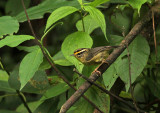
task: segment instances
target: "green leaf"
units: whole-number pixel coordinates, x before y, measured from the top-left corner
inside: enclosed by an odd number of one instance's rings
[[[93,107],[90,103],[85,100],[81,101],[83,102],[80,102],[76,108],[73,113],[93,113],[94,108]]]
[[[93,103],[96,103],[94,104],[100,108],[98,109],[100,109],[105,113],[109,113],[110,109],[110,100],[109,96],[105,93],[103,93],[97,88],[91,88],[88,90],[87,91],[85,94],[88,98],[88,99],[92,100]]]
[[[84,65],[83,69],[81,73],[87,77],[89,77],[91,74],[95,69],[98,65]],[[76,87],[79,88],[86,80],[81,77],[79,77],[76,83]],[[78,76],[80,75],[75,74]]]
[[[8,78],[9,78],[8,74],[4,71],[0,70],[0,91],[11,92],[15,92],[15,90],[10,87],[8,83]]]
[[[39,49],[39,46],[29,46],[31,47],[25,46],[20,46],[16,47],[20,50],[22,50],[28,52],[32,52]]]
[[[86,32],[89,34],[92,33],[93,30],[99,27],[100,27],[92,18],[89,14],[88,16],[87,16],[83,18],[85,31]],[[76,24],[76,26],[78,30],[79,31],[83,31],[83,29],[82,20],[79,20]]]
[[[143,4],[147,2],[151,2],[151,0],[129,0],[129,3],[133,8],[138,10],[138,14],[139,13],[141,8]]]
[[[111,0],[95,0],[88,5],[90,5],[94,7],[98,6]]]
[[[22,92],[33,93],[40,94],[45,92],[48,88],[50,86],[48,80],[47,76],[45,72],[46,71],[42,71],[40,70],[36,72],[30,81],[28,81],[28,82],[22,90]],[[16,67],[13,71],[14,72],[11,72],[8,82],[9,82],[10,87],[16,90],[19,90],[20,88],[19,74],[19,70],[18,68],[20,67]]]
[[[22,89],[26,84],[33,76],[38,69],[40,65],[43,61],[43,54],[40,48],[39,49],[27,54],[23,59],[21,62],[19,72],[20,80],[21,84],[21,88],[19,89]]]
[[[160,94],[159,96],[160,92],[160,82],[159,82],[155,80],[152,79],[154,78],[151,78],[147,77],[146,80],[148,84],[147,84],[152,94],[156,97],[160,99]]]
[[[34,75],[32,78],[25,86],[22,90],[24,92],[34,93],[41,94],[45,92],[50,86],[50,84],[49,84],[47,76],[44,70],[42,71],[43,70],[38,70]]]
[[[111,19],[112,23],[115,25],[114,30],[121,34],[123,33],[124,35],[128,34],[128,33],[130,30],[131,24],[131,20],[130,16],[128,16],[126,12],[118,13],[120,12],[116,13],[115,13],[114,17],[112,14]]]
[[[11,72],[9,77],[8,82],[11,88],[16,89],[14,90],[19,90],[20,88],[19,74],[19,68],[17,65],[12,72]]]
[[[73,33],[67,36],[64,41],[61,48],[63,54],[66,59],[75,65],[79,72],[82,72],[82,69],[84,65],[77,60],[74,56],[71,56],[74,52],[76,49],[83,48],[91,48],[93,43],[92,39],[87,33],[83,32],[76,32],[74,33]]]
[[[44,94],[44,95],[41,99],[41,100],[45,100],[59,95],[63,93],[70,88],[66,83],[62,82],[63,83],[59,83],[53,86],[47,90]]]
[[[0,41],[0,48],[4,46],[15,47],[22,43],[23,42],[27,40],[34,39],[34,37],[27,35],[11,35],[13,36],[8,36],[5,38],[1,40]]]
[[[0,113],[19,113],[19,112],[8,110],[0,110]]]
[[[43,102],[41,101],[36,101],[32,102],[27,102],[27,104],[31,110],[32,111],[33,111]],[[16,111],[19,113],[28,113],[28,111],[24,106],[24,104],[21,104],[21,105],[17,107]]]
[[[1,25],[0,30],[0,38],[4,37],[2,36],[5,35],[9,34],[10,35],[14,33],[17,33],[19,29],[19,24],[17,20],[9,16],[4,16],[0,17],[0,27]]]
[[[110,40],[109,41],[111,45],[119,45],[124,38],[124,37],[117,35],[110,35]]]
[[[52,57],[52,61],[53,60],[55,64],[63,66],[69,66],[74,65],[72,63],[67,60],[64,56],[60,50],[59,52]],[[39,68],[39,70],[42,70],[49,69],[51,66],[47,60],[45,59],[44,58],[43,63],[42,62]]]
[[[110,90],[111,88],[114,84],[118,77],[117,74],[114,64],[112,64],[103,74],[103,80],[107,90]]]
[[[78,0],[79,4],[82,5],[83,4],[83,0]]]
[[[73,6],[79,8],[80,8],[80,6],[77,0],[70,1],[62,0],[46,0],[37,6],[32,7],[28,9],[27,10],[28,15],[30,19],[31,20],[36,19],[43,18],[43,15],[46,13],[50,13],[56,9],[57,8],[64,6]],[[22,12],[16,16],[16,17],[19,22],[23,22],[27,20],[26,16],[24,12],[24,11]]]
[[[84,8],[88,13],[89,11],[89,13],[92,18],[100,27],[102,31],[103,32],[106,39],[107,40],[108,40],[106,34],[106,27],[105,18],[103,14],[102,15],[101,11],[96,8],[95,8],[91,6],[84,6]]]
[[[124,4],[129,2],[125,0],[124,0],[110,0],[109,3],[119,3]]]
[[[150,52],[150,49],[148,43],[145,38],[144,38],[141,36],[137,36],[136,38],[129,47],[130,59],[131,59],[130,64],[131,62],[131,76],[132,84],[136,79],[139,75],[140,75],[147,63]],[[116,64],[115,66],[117,71],[118,77],[119,75],[121,79],[125,82],[126,86],[126,91],[128,91],[129,87],[129,64],[127,56],[126,57],[122,56],[124,57],[119,57],[115,63]]]
[[[74,7],[68,6],[63,6],[65,7],[61,7],[52,12],[47,21],[46,27],[45,30],[46,32],[48,28],[49,29],[54,23],[63,18],[70,14],[74,13],[74,12],[78,11],[78,9]]]
[[[38,106],[34,112],[32,113],[56,113],[57,109],[57,104],[58,106],[57,102],[58,104],[58,98],[53,98],[55,99],[50,99],[46,100]],[[23,113],[24,113],[24,112],[23,111]]]
[[[54,54],[53,59],[54,63],[62,66],[69,66],[74,65],[66,59],[63,54],[62,51],[60,51],[55,55]]]
[[[10,15],[15,16],[22,11],[24,11],[21,0],[8,0],[5,7],[5,12]],[[30,4],[30,1],[32,0],[24,0],[25,7],[28,8]]]
[[[123,91],[121,91],[119,95],[121,97],[125,98],[132,99],[132,98],[131,94]]]

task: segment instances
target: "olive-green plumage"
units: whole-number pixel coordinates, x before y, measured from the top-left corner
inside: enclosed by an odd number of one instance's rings
[[[82,48],[75,50],[73,56],[81,62],[86,65],[90,65],[99,64],[106,59],[109,55],[110,50],[114,49],[115,48],[120,47],[118,46],[101,46],[103,47],[88,48]]]

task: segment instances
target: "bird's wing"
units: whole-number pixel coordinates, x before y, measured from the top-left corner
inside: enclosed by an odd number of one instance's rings
[[[91,60],[94,56],[103,51],[109,50],[107,51],[109,51],[115,48],[120,47],[118,46],[102,46],[100,47],[96,47],[91,49],[89,53],[90,55],[89,54],[86,58],[87,61]]]

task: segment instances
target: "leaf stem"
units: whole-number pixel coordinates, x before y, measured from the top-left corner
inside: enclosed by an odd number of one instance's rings
[[[63,22],[59,22],[55,24],[50,27],[44,34],[41,38],[41,43],[43,46],[43,41],[46,36],[56,25],[61,24],[62,26]]]

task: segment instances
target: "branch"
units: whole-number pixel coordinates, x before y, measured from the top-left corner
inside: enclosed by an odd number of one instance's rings
[[[50,56],[43,47],[36,36],[35,32],[34,31],[31,23],[29,17],[27,13],[26,8],[24,4],[24,2],[25,1],[21,0],[23,6],[26,16],[28,23],[32,33],[35,38],[37,46],[38,44],[39,46],[40,47],[43,54],[51,66],[56,72],[58,76],[62,79],[64,79],[62,80],[68,84],[68,86],[69,86],[74,90],[76,91],[77,90],[74,86],[73,87],[70,83],[62,74],[56,67],[54,64],[53,60],[50,58]],[[99,109],[96,105],[85,96],[83,94],[83,98],[87,101],[95,108],[98,110],[100,111],[98,112],[105,113]]]
[[[97,71],[93,72],[89,78],[92,82],[96,81],[100,76],[97,76],[97,73],[98,71],[101,76],[109,67],[120,55],[126,48],[127,46],[125,45],[129,45],[135,38],[140,32],[144,26],[148,22],[151,20],[151,11],[149,11],[146,16],[133,27],[129,33],[122,42],[121,41],[120,47],[119,47],[112,52],[106,60],[106,62],[101,63],[99,67],[98,66]],[[77,91],[65,102],[61,108],[60,113],[64,113],[79,99],[88,89],[91,85],[92,84],[87,81],[85,83],[81,85]]]
[[[111,96],[120,101],[129,107],[136,110],[133,106],[132,106],[126,101],[120,97],[107,90],[94,82],[93,82],[85,76],[84,75],[80,73],[74,68],[73,72],[74,71],[75,72],[81,77],[89,82],[89,83],[94,85],[107,94]],[[145,111],[138,109],[140,112],[145,112]]]

